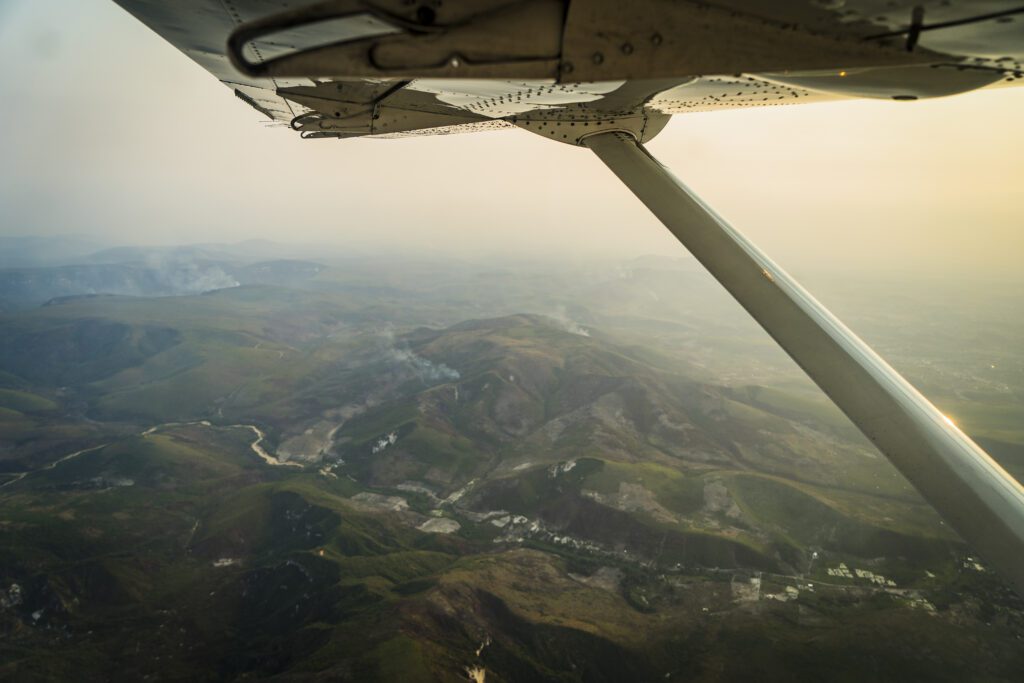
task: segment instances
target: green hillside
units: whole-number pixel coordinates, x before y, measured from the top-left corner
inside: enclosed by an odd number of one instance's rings
[[[657,307],[645,292],[676,287],[685,274],[644,266],[627,278],[557,279],[578,303],[543,314],[513,307],[538,293],[506,273],[409,263],[407,273],[350,262],[350,271],[313,261],[277,261],[238,267],[239,287],[194,296],[73,298],[0,317],[0,678],[14,680],[466,680],[478,668],[493,681],[768,680],[783,668],[791,680],[1015,680],[1023,664],[1024,606],[822,396],[758,348],[745,354],[729,315],[714,318],[703,347],[692,340],[713,299]],[[1015,435],[1017,411],[985,393],[962,416],[989,437],[982,443],[1015,472],[1024,462]]]

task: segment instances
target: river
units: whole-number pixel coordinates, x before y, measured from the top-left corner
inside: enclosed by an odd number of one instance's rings
[[[240,424],[217,426],[206,420],[189,422],[174,422],[164,423],[152,426],[139,433],[139,436],[145,437],[167,428],[171,427],[197,425],[219,429],[227,429],[240,428],[249,430],[257,437],[250,445],[250,449],[267,464],[274,466],[303,468],[300,463],[281,460],[264,449],[262,445],[265,439],[265,434],[258,426],[247,424]],[[20,481],[32,474],[50,470],[67,461],[86,453],[98,450],[111,444],[105,443],[79,450],[64,456],[40,469],[19,473],[9,480],[0,485],[0,489],[4,488]]]

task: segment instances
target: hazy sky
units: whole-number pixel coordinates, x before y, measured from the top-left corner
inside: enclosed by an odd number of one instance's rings
[[[4,125],[0,131],[0,234],[90,233],[126,243],[168,243],[266,238],[278,240],[349,241],[469,253],[678,254],[681,248],[592,154],[517,131],[403,140],[304,141],[287,129],[271,128],[220,83],[109,0],[0,0],[0,85]],[[815,264],[862,270],[889,270],[902,265],[926,272],[1014,273],[1024,246],[1024,88],[1007,88],[929,102],[856,102],[678,116],[650,146],[652,152],[784,265]]]

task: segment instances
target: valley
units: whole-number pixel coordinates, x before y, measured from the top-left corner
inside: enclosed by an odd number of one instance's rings
[[[789,675],[831,679],[1013,680],[1023,663],[1024,605],[747,318],[687,260],[643,259],[616,265],[485,264],[409,259],[251,260],[210,250],[197,271],[175,256],[175,272],[222,273],[231,286],[130,296],[92,293],[9,307],[0,319],[0,676],[13,679],[252,680],[449,681],[789,680]],[[1018,477],[1024,473],[1024,360],[1007,341],[1022,333],[1018,319],[966,308],[989,335],[970,339],[952,317],[916,336],[909,289],[886,307],[840,297],[850,322]],[[38,302],[55,279],[17,275],[18,302]],[[91,271],[82,288],[115,275]]]

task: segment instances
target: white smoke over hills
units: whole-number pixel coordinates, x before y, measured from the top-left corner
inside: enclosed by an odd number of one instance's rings
[[[569,316],[565,307],[561,305],[556,307],[555,311],[547,316],[557,323],[560,328],[569,333],[590,338],[590,331],[580,325]]]
[[[218,265],[193,263],[162,264],[156,268],[136,264],[78,265],[52,268],[12,269],[0,270],[0,301],[15,309],[38,306],[55,299],[87,295],[112,295],[148,297],[178,296],[203,293],[213,290],[239,286],[239,282]]]
[[[144,261],[145,267],[151,274],[156,284],[172,295],[193,294],[239,286],[239,282],[228,274],[218,264],[206,263],[181,256],[155,253],[147,255]]]
[[[17,310],[41,305],[52,300],[89,295],[112,295],[146,297],[178,296],[199,294],[219,289],[236,287],[241,284],[231,273],[232,263],[207,258],[196,250],[187,248],[146,250],[125,248],[121,254],[116,249],[80,258],[76,262],[57,265],[0,268],[0,309]]]
[[[412,371],[423,383],[429,383],[458,380],[461,376],[458,371],[442,363],[435,363],[406,349],[398,349],[392,348],[389,352],[389,356],[393,362]]]
[[[461,376],[459,372],[443,363],[436,363],[416,354],[407,348],[400,348],[396,344],[394,333],[389,329],[379,331],[382,341],[382,356],[400,373],[410,373],[414,375],[422,382],[426,384],[459,380]]]

